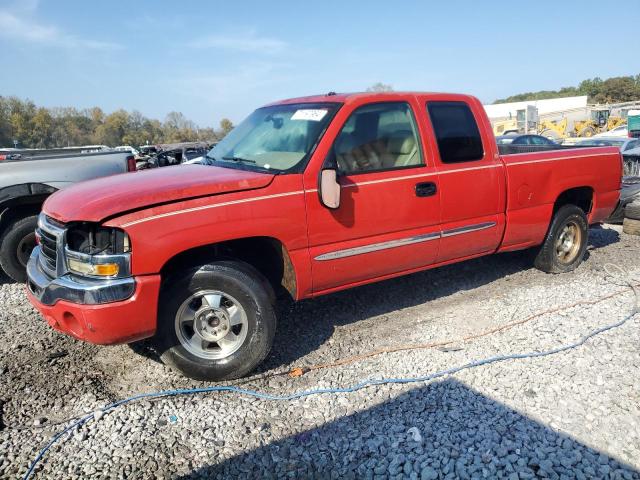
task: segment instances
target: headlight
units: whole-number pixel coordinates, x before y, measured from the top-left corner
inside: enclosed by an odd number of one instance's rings
[[[130,266],[131,244],[128,235],[121,229],[105,227],[89,223],[80,223],[69,227],[66,233],[65,256],[68,270],[79,275],[103,278],[117,278],[130,276]]]
[[[68,254],[67,264],[70,271],[84,275],[113,277],[117,276],[120,270],[117,263],[94,264],[92,258],[82,259],[73,258]]]

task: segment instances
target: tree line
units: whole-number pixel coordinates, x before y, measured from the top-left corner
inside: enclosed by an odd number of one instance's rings
[[[147,144],[183,142],[192,141],[216,141],[220,139],[233,128],[232,122],[226,118],[221,120],[218,128],[201,128],[179,112],[170,112],[163,122],[148,118],[135,110],[130,112],[120,109],[108,114],[98,107],[83,109],[69,108],[48,108],[36,106],[34,102],[11,96],[7,97],[0,96],[0,147],[13,147],[16,140],[19,148],[50,148],[96,144],[111,146],[124,145],[137,146]]]
[[[534,92],[523,93],[496,100],[494,104],[521,101],[547,99],[571,96],[577,96],[588,95],[588,103],[613,103],[640,100],[640,74],[633,76],[610,77],[604,80],[598,77],[582,81],[577,87],[564,87],[558,90],[545,90]]]

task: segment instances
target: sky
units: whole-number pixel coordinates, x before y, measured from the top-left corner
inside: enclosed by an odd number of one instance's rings
[[[263,1],[113,0],[102,2],[67,0],[0,0],[0,95],[27,98],[42,106],[100,107],[107,112],[122,108],[162,120],[169,111],[180,111],[201,126],[214,126],[225,116],[236,123],[259,106],[279,99],[329,92],[362,91],[378,81],[390,85],[396,90],[442,91],[474,94],[486,103],[521,92],[576,85],[585,78],[640,74],[640,39],[636,33],[640,20],[640,0],[620,0],[612,4],[600,1],[545,1],[530,2],[448,1]]]

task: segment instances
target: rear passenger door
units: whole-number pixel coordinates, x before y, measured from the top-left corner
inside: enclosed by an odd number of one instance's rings
[[[478,122],[484,113],[476,110],[482,106],[459,101],[428,101],[426,107],[437,145],[438,156],[437,167],[441,197],[441,237],[437,263],[495,251],[499,245],[504,225],[505,180],[503,166],[498,155],[488,145],[484,145]]]

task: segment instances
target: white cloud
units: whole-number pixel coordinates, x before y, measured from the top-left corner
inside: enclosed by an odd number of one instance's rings
[[[179,78],[173,80],[172,82],[180,91],[185,92],[196,93],[208,97],[212,95],[233,97],[242,92],[248,92],[270,84],[279,82],[289,66],[281,63],[252,62],[236,69],[208,74],[195,73],[191,74],[187,73]]]
[[[254,32],[249,32],[243,35],[210,35],[202,37],[191,42],[187,45],[194,48],[209,49],[218,49],[231,50],[244,52],[274,54],[284,51],[289,46],[286,42],[273,38],[256,36]]]
[[[99,50],[112,50],[122,48],[121,45],[109,42],[103,42],[80,38],[62,31],[55,26],[43,24],[32,18],[26,18],[7,10],[0,10],[0,36],[7,38],[14,41],[70,48],[85,48]]]

